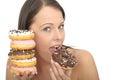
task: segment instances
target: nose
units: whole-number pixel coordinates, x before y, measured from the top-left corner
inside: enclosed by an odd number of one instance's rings
[[[58,30],[55,30],[54,35],[53,33],[54,37],[54,41],[56,42],[60,42],[61,41],[63,36],[62,34],[63,33]]]

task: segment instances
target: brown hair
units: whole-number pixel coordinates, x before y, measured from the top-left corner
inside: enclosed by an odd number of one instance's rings
[[[43,6],[50,6],[57,9],[61,11],[62,14],[64,19],[65,19],[65,13],[61,5],[55,0],[26,0],[22,7],[20,12],[18,25],[18,29],[24,29],[22,30],[29,29],[30,24],[31,25],[33,18]]]

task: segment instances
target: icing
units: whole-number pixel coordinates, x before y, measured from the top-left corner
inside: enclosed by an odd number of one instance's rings
[[[12,39],[11,44],[24,44],[22,45],[31,44],[35,44],[35,41],[33,40],[13,40]]]
[[[28,70],[33,71],[31,70],[36,70],[36,67],[35,66],[31,67],[23,68],[12,66],[11,69],[16,70],[20,70],[25,71],[23,70]]]
[[[27,35],[35,33],[31,30],[10,30],[9,33],[9,35],[14,36],[16,36]]]
[[[34,57],[30,59],[18,60],[12,59],[12,61],[19,62],[31,62],[36,61],[36,57]]]

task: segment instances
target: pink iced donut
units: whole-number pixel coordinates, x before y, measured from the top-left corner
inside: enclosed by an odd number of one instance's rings
[[[35,46],[35,41],[33,40],[12,40],[10,46],[12,49],[19,50],[24,50],[33,49]]]
[[[37,70],[35,66],[31,67],[23,68],[13,66],[12,65],[10,70],[12,74],[15,74],[24,75],[25,72],[29,72],[27,73],[30,74],[28,73],[37,74]]]

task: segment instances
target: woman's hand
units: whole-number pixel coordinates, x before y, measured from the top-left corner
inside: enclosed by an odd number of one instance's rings
[[[14,74],[14,76],[15,80],[29,80],[35,75],[34,71],[33,73],[25,72],[24,75],[20,75],[18,72],[18,74]]]
[[[71,77],[72,69],[68,70],[63,70],[60,65],[56,62],[55,63],[52,59],[51,61],[52,65],[50,69],[50,75],[52,80],[71,80],[70,75]]]

